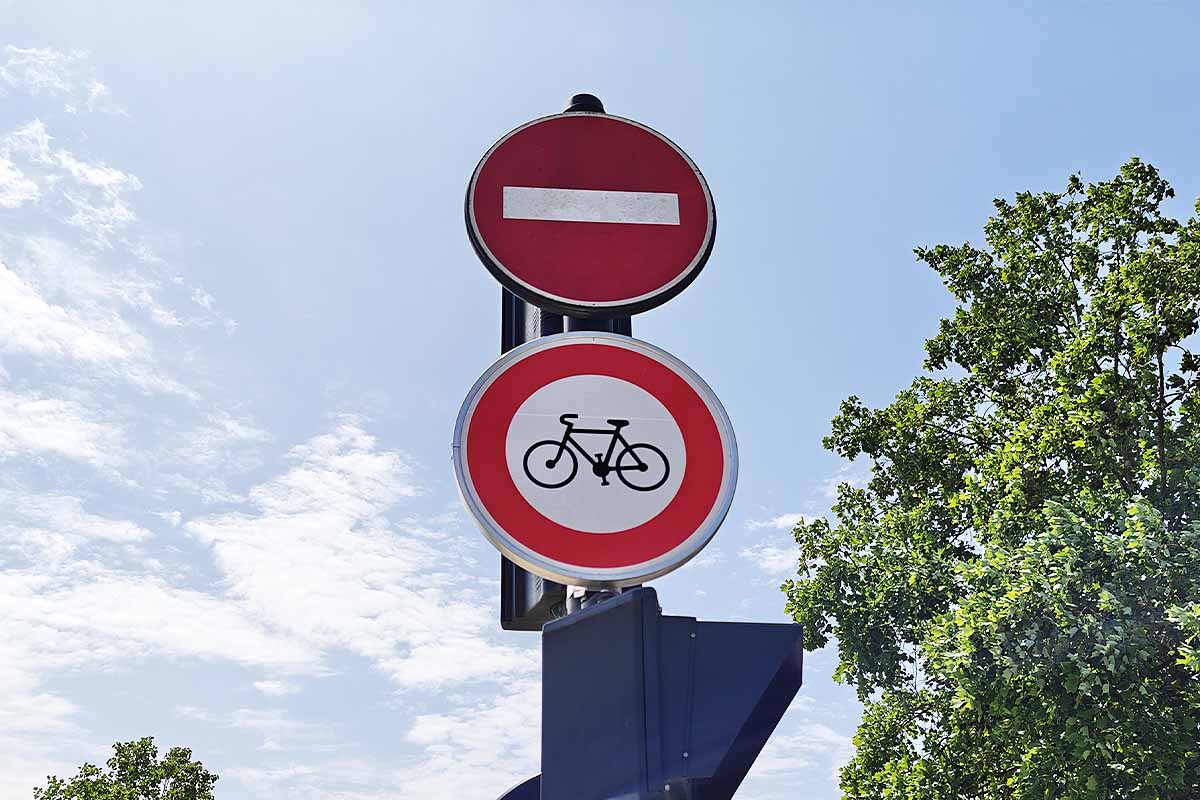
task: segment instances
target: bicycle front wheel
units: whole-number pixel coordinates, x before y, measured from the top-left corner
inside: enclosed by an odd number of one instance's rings
[[[617,477],[628,487],[636,491],[652,491],[661,487],[666,482],[670,472],[668,460],[660,449],[650,444],[640,443],[629,446],[621,452],[616,463]]]
[[[563,448],[560,440],[543,440],[532,445],[525,454],[523,464],[525,475],[537,486],[548,489],[559,489],[571,482],[578,470],[578,459],[574,452],[568,448]]]

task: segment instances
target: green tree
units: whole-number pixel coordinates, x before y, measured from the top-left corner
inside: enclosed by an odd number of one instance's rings
[[[997,202],[984,230],[986,247],[944,245],[916,250],[917,257],[941,275],[957,306],[926,345],[925,370],[885,408],[871,409],[854,396],[844,401],[824,446],[846,458],[871,462],[869,484],[839,486],[834,523],[822,518],[795,529],[802,564],[797,578],[784,584],[789,610],[814,649],[835,636],[840,650],[835,679],[853,684],[866,705],[853,758],[840,774],[845,797],[938,800],[1029,798],[1200,798],[1200,360],[1196,356],[1200,279],[1200,222],[1171,220],[1161,206],[1174,192],[1152,166],[1133,159],[1110,181],[1089,185],[1072,176],[1063,192],[1025,193]]]
[[[113,744],[114,756],[107,761],[107,770],[85,762],[74,777],[68,780],[49,775],[46,787],[33,789],[34,800],[214,800],[213,787],[219,777],[205,769],[202,763],[192,760],[192,750],[173,746],[161,760],[152,736],[138,740]]]

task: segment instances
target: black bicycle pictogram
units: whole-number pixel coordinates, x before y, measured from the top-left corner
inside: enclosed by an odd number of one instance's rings
[[[548,439],[534,443],[525,453],[523,463],[525,475],[535,484],[545,489],[556,489],[566,486],[575,478],[579,467],[577,452],[590,464],[593,474],[600,478],[602,485],[609,486],[608,475],[613,472],[624,485],[636,491],[652,491],[662,486],[669,476],[669,463],[664,453],[656,446],[646,443],[629,443],[620,430],[629,425],[629,420],[607,419],[612,429],[591,429],[576,427],[574,422],[580,415],[576,413],[565,413],[559,419],[566,429],[561,439]],[[579,443],[575,437],[580,434],[589,435],[606,435],[611,436],[606,453],[596,453],[594,459]],[[617,452],[618,442],[622,448]]]

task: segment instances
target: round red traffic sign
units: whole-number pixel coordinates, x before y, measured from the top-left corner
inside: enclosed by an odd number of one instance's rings
[[[466,199],[466,221],[469,238],[483,263],[504,286],[534,305],[576,316],[621,316],[644,311],[670,299],[694,279],[712,252],[716,220],[712,197],[705,180],[690,158],[666,137],[637,122],[605,114],[573,112],[532,120],[503,137],[484,155],[471,178]]]
[[[529,570],[562,583],[595,587],[633,585],[673,570],[698,553],[717,531],[732,501],[737,469],[736,444],[728,417],[711,389],[688,367],[665,351],[638,340],[614,334],[575,332],[541,338],[510,351],[489,368],[470,391],[460,412],[454,434],[453,461],[464,501],[489,540],[509,558]]]

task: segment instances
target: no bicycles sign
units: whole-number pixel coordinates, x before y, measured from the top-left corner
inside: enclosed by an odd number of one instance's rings
[[[579,332],[545,337],[510,351],[485,372],[469,393],[460,412],[454,433],[453,460],[463,498],[488,539],[515,563],[552,580],[588,587],[631,586],[675,569],[697,554],[713,536],[728,511],[736,481],[736,446],[730,422],[712,390],[682,362],[662,350],[632,338],[605,333]]]

